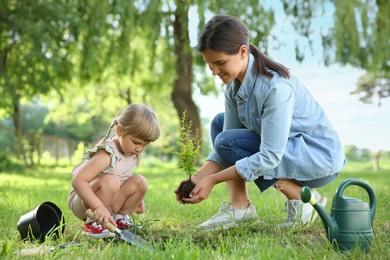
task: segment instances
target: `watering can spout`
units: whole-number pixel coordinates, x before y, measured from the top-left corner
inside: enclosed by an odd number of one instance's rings
[[[323,222],[326,233],[330,242],[332,242],[335,237],[335,230],[336,228],[331,216],[327,213],[325,208],[317,202],[315,198],[312,195],[311,191],[309,187],[306,186],[302,188],[301,193],[301,200],[305,203],[310,203],[318,213]]]

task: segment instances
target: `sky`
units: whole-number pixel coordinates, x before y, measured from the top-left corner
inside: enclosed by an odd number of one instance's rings
[[[358,96],[349,93],[355,89],[358,78],[366,73],[362,70],[347,66],[341,66],[336,64],[328,67],[322,66],[322,50],[321,43],[315,38],[313,42],[314,48],[314,54],[311,52],[306,53],[306,59],[301,63],[295,62],[294,42],[297,37],[291,27],[291,23],[287,20],[277,11],[276,16],[277,25],[273,29],[272,33],[277,39],[283,43],[282,47],[277,49],[271,40],[268,55],[273,59],[290,68],[292,73],[298,78],[313,95],[323,108],[330,119],[334,127],[339,133],[341,140],[344,145],[355,145],[359,148],[367,148],[373,151],[386,150],[390,150],[390,98],[383,99],[380,107],[376,104],[365,104],[358,100]],[[224,102],[222,94],[217,97],[211,95],[206,97],[196,96],[195,99],[201,111],[201,116],[211,120],[215,114],[224,110]],[[327,8],[326,12],[324,17],[314,22],[314,29],[319,30],[331,25],[333,8]]]

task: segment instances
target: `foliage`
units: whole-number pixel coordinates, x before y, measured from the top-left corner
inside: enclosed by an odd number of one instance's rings
[[[70,142],[84,141],[88,143],[92,142],[93,133],[95,129],[90,124],[90,122],[80,125],[72,122],[68,123],[62,122],[61,120],[49,121],[45,120],[48,113],[48,108],[39,103],[37,99],[32,102],[21,106],[21,120],[22,144],[26,154],[30,159],[29,164],[30,166],[40,161],[44,152],[53,150],[51,149],[56,146],[53,143],[53,139],[57,139],[61,138]],[[14,127],[10,123],[11,119],[7,119],[0,120],[1,129],[0,146],[7,150],[12,157],[15,153],[15,140]],[[64,151],[69,149],[67,146],[62,149]],[[51,156],[54,156],[53,151]],[[68,152],[73,153],[73,151]]]
[[[49,105],[50,111],[48,121],[62,121],[58,124],[85,124],[89,121],[91,128],[97,132],[90,136],[93,140],[102,130],[101,117],[104,121],[115,116],[118,111],[128,104],[136,102],[149,103],[152,98],[147,95],[158,88],[159,93],[169,98],[169,92],[165,90],[169,84],[170,74],[165,72],[157,57],[166,57],[167,49],[159,45],[159,50],[154,49],[156,37],[160,36],[155,29],[160,22],[156,10],[160,5],[160,1],[153,1],[147,4],[124,1],[56,1],[49,4],[39,1],[27,5],[22,1],[7,1],[0,2],[0,93],[4,101],[0,105],[0,114],[9,117],[13,117],[16,141],[21,142],[20,115],[19,111],[20,103],[24,104],[41,95]],[[18,156],[23,153],[22,146],[19,142],[16,146]]]
[[[370,0],[354,1],[304,0],[283,0],[283,4],[286,14],[292,17],[294,26],[299,34],[307,38],[311,46],[310,36],[319,32],[322,39],[322,44],[324,48],[324,61],[327,66],[336,62],[346,66],[348,64],[354,67],[364,69],[368,74],[363,76],[352,93],[360,95],[360,100],[366,103],[378,100],[379,105],[382,98],[390,97],[390,68],[389,64],[390,50],[389,46],[390,36],[390,21],[389,17],[390,9],[390,2],[381,0],[375,1]],[[324,10],[325,5],[328,9],[334,9],[332,25],[325,21],[322,30],[314,29],[312,25],[313,18],[326,14]],[[305,47],[296,42],[297,60],[301,60],[304,58],[300,51]]]
[[[75,42],[75,25],[79,21],[75,13],[75,1],[55,1],[50,3],[50,5],[40,1],[35,1],[27,5],[22,1],[1,1],[0,8],[0,61],[0,92],[4,102],[1,103],[1,109],[5,109],[10,114],[17,98],[24,98],[28,100],[40,93],[46,93],[52,89],[60,89],[62,82],[69,79],[73,71],[72,58],[69,54]],[[58,17],[58,13],[63,14]]]
[[[359,95],[359,100],[365,103],[377,103],[380,107],[382,99],[390,96],[390,76],[380,75],[380,72],[372,73],[369,72],[359,78],[355,90],[350,93],[353,94]]]
[[[192,121],[188,119],[186,111],[184,111],[181,118],[181,124],[179,138],[178,143],[179,147],[179,151],[177,153],[179,157],[178,162],[178,167],[186,173],[189,178],[196,172],[195,164],[200,153],[201,145],[197,134],[193,138],[192,131]]]
[[[206,74],[204,61],[195,48],[196,42],[193,38],[211,15],[218,13],[234,15],[240,18],[249,28],[252,43],[266,53],[269,39],[279,41],[271,34],[275,21],[275,5],[263,0],[226,1],[222,0],[180,1],[161,0],[151,1],[86,1],[62,0],[46,2],[33,1],[27,5],[21,0],[6,0],[0,2],[0,94],[2,98],[0,105],[0,118],[13,118],[16,140],[24,140],[16,131],[19,108],[38,98],[49,109],[43,126],[34,126],[34,130],[47,127],[57,135],[68,135],[76,138],[96,140],[104,133],[108,123],[122,107],[130,103],[146,103],[157,109],[160,118],[164,117],[173,118],[175,109],[178,120],[165,122],[160,149],[171,152],[175,148],[174,132],[180,119],[181,111],[167,100],[176,95],[181,108],[193,102],[192,90],[198,87],[201,94],[208,94],[217,92],[213,78]],[[365,69],[369,74],[360,80],[358,87],[353,93],[359,94],[366,101],[387,96],[389,92],[388,58],[389,22],[389,1],[368,1],[282,0],[284,10],[298,33],[304,37],[296,40],[297,60],[304,59],[299,47],[303,38],[310,43],[314,33],[312,25],[325,9],[334,8],[334,23],[321,32],[325,53],[326,63],[338,62]],[[187,114],[194,124],[199,111],[195,107]],[[175,83],[183,88],[184,92],[170,93]],[[200,139],[204,136],[201,126],[197,126],[200,130]],[[175,81],[181,76],[186,84]],[[22,109],[22,113],[30,112]]]
[[[366,162],[371,160],[371,153],[369,149],[365,148],[359,148],[354,145],[348,145],[344,147],[345,153],[348,161],[357,161]]]
[[[373,97],[377,97],[379,101],[383,98],[390,97],[390,68],[389,63],[390,51],[389,47],[390,35],[390,20],[389,16],[390,10],[390,1],[374,1],[366,0],[364,1],[335,1],[334,28],[328,37],[334,41],[327,40],[324,42],[332,44],[325,45],[325,51],[329,54],[336,48],[335,60],[343,64],[350,64],[355,67],[361,68],[367,71],[365,78],[371,78],[368,82],[362,78],[358,84],[354,94],[362,94],[360,100],[364,102],[369,102],[373,100]]]
[[[260,194],[254,183],[248,183],[248,192],[257,209],[260,219],[258,223],[252,223],[232,230],[207,233],[198,231],[196,226],[217,212],[219,204],[228,197],[225,185],[217,185],[209,199],[199,204],[182,206],[176,201],[173,191],[182,178],[176,165],[162,162],[149,164],[145,158],[137,172],[142,173],[148,180],[149,188],[145,198],[146,212],[142,215],[135,215],[135,223],[144,224],[144,229],[137,234],[154,244],[152,252],[114,240],[92,239],[81,234],[83,223],[73,215],[67,207],[67,198],[71,180],[71,167],[41,167],[34,169],[25,169],[21,171],[5,171],[0,172],[0,254],[0,259],[16,259],[15,253],[19,250],[44,246],[54,246],[54,250],[42,256],[32,256],[33,259],[195,259],[274,259],[276,255],[278,259],[387,259],[390,253],[388,245],[388,236],[390,229],[388,222],[388,213],[390,209],[389,177],[390,161],[385,162],[386,167],[382,171],[374,173],[362,163],[349,164],[336,180],[324,187],[317,190],[328,198],[327,212],[330,212],[332,197],[340,183],[345,179],[352,177],[362,179],[372,185],[377,195],[377,209],[373,225],[374,232],[370,252],[366,253],[356,250],[345,252],[334,251],[327,241],[322,223],[318,218],[311,227],[299,227],[289,230],[276,229],[277,224],[283,222],[286,216],[283,210],[284,197],[274,188]],[[37,242],[21,241],[16,225],[19,218],[45,201],[52,201],[63,211],[66,226],[64,234],[57,241],[49,238],[42,244]],[[366,201],[368,196],[360,189],[352,187],[346,190],[346,196],[358,198]],[[58,248],[61,243],[72,242],[82,243],[81,247]]]
[[[0,172],[5,171],[22,169],[22,165],[21,165],[17,162],[12,154],[8,148],[3,149],[5,150],[0,151]]]

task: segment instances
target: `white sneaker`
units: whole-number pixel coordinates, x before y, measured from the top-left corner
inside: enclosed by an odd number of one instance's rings
[[[278,227],[283,228],[294,226],[299,223],[306,224],[306,223],[311,224],[318,216],[317,212],[310,203],[304,203],[300,200],[288,200],[284,205],[285,209],[288,214],[287,220],[282,224],[278,225]],[[325,207],[327,203],[327,199],[316,191],[312,191],[312,194],[318,203],[324,207]]]
[[[251,202],[246,209],[237,209],[231,206],[231,204],[227,202],[223,202],[220,207],[219,212],[208,220],[199,225],[198,228],[199,230],[204,231],[223,230],[238,226],[239,223],[253,219],[257,217],[257,213],[254,206]]]

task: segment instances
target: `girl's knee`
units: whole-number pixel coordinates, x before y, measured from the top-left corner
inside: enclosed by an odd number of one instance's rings
[[[140,179],[140,185],[145,192],[148,190],[148,185],[147,181],[145,177],[141,175],[138,175],[138,176]]]
[[[99,178],[99,185],[101,190],[116,192],[119,191],[120,187],[120,180],[118,176],[110,174],[106,174]]]
[[[146,178],[142,175],[134,175],[136,176],[132,176],[133,180],[130,180],[135,183],[138,190],[138,191],[142,192],[146,192],[148,189],[148,184]]]

